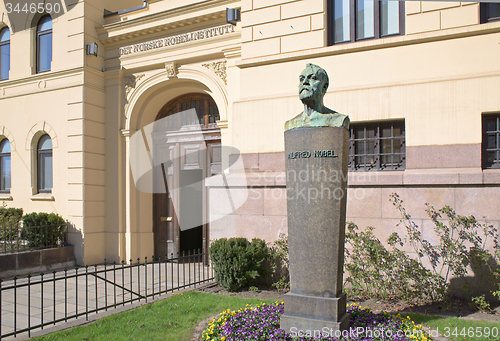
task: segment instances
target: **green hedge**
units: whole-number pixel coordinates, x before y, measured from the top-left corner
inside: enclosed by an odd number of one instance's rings
[[[5,241],[12,241],[17,239],[17,233],[20,222],[23,215],[23,208],[12,208],[0,207],[0,240]]]
[[[229,239],[223,238],[212,242],[209,251],[215,274],[215,279],[219,285],[229,291],[236,291],[248,285],[254,279],[265,272],[262,267],[263,262],[269,258],[269,251],[264,240],[253,238],[251,244],[246,238],[231,238]]]
[[[22,234],[23,238],[27,240],[30,247],[53,246],[57,246],[66,228],[66,222],[59,214],[41,212],[39,213],[30,213],[23,216],[23,227]]]

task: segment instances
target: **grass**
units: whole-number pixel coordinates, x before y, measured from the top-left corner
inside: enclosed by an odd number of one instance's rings
[[[474,320],[459,318],[444,318],[437,316],[414,314],[406,314],[415,322],[428,327],[435,332],[437,331],[451,341],[500,341],[500,323],[478,320]],[[489,337],[485,335],[489,333]]]
[[[219,294],[208,294],[191,291],[183,294],[176,294],[166,299],[159,301],[125,312],[108,316],[85,326],[76,327],[36,338],[37,341],[48,340],[145,340],[151,341],[156,340],[187,341],[192,336],[192,332],[199,322],[206,318],[217,314],[227,309],[236,310],[248,304],[256,305],[262,302],[271,303],[275,300],[266,300],[231,297]],[[451,341],[500,341],[500,324],[492,322],[454,318],[443,318],[438,316],[415,314],[406,314],[416,323],[422,324],[434,331],[436,330]],[[485,328],[489,328],[490,336],[485,338],[484,334],[489,330]],[[498,333],[491,333],[495,327]],[[479,337],[479,330],[483,336]],[[470,331],[472,336],[467,335]]]
[[[208,294],[192,291],[181,294],[177,294],[166,299],[149,304],[138,308],[121,313],[108,316],[85,326],[76,327],[36,338],[33,340],[76,340],[156,340],[187,341],[192,335],[194,329],[203,319],[217,314],[227,309],[235,310],[249,304],[257,304],[261,302],[271,303],[275,300],[248,299],[237,297],[230,297],[220,294]]]

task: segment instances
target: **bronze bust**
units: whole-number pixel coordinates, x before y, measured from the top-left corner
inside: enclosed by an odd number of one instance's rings
[[[323,99],[329,85],[329,79],[326,71],[322,68],[314,64],[308,63],[302,72],[299,77],[299,97],[304,105],[304,111],[292,119],[285,123],[285,131],[302,127],[343,127],[348,130],[350,121],[348,116],[339,113],[324,106]]]

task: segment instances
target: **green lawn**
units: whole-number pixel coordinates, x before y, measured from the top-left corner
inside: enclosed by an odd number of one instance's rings
[[[179,295],[175,295],[163,300],[121,313],[108,316],[85,326],[77,327],[35,338],[35,340],[150,340],[188,341],[194,329],[200,321],[228,309],[234,310],[243,307],[247,304],[255,305],[261,302],[272,303],[272,300],[247,299],[236,297],[229,297],[224,295],[208,294],[192,291]]]
[[[35,340],[150,340],[188,341],[199,322],[206,318],[217,314],[227,309],[235,310],[249,304],[255,305],[261,302],[272,303],[273,300],[248,299],[237,297],[229,297],[224,295],[208,294],[191,291],[181,295],[177,294],[166,299],[118,314],[111,315],[85,326],[70,329],[35,338]],[[451,341],[500,341],[500,324],[491,322],[468,320],[416,314],[407,314],[414,321],[429,327],[433,330],[437,330]],[[490,337],[483,336],[489,331]],[[479,337],[480,332],[484,335]]]
[[[477,320],[473,320],[454,318],[444,318],[436,316],[413,314],[407,314],[412,320],[428,327],[435,331],[437,331],[451,341],[500,341],[500,323],[490,322]]]

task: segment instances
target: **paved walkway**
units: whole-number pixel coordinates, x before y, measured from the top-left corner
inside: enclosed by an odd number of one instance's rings
[[[85,319],[90,315],[100,311],[104,311],[133,302],[145,302],[160,294],[165,295],[167,290],[199,285],[194,283],[212,278],[212,269],[200,263],[157,263],[138,266],[117,266],[113,270],[113,265],[83,268],[46,274],[2,282],[0,294],[0,334],[4,335],[25,330],[30,327],[41,327],[42,323],[47,324],[44,328],[76,319]],[[5,339],[14,339],[13,335]]]

